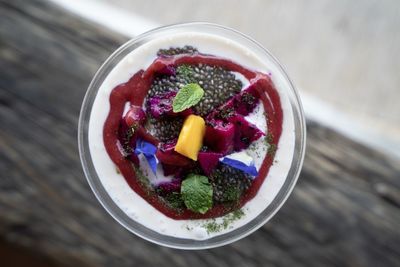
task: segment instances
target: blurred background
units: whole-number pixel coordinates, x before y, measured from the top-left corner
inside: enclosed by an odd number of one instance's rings
[[[306,112],[319,113],[324,111],[313,112],[316,105],[327,105],[343,113],[355,124],[352,129],[338,117],[325,122],[346,131],[357,130],[363,139],[400,155],[400,105],[397,104],[400,98],[400,54],[398,50],[400,46],[400,3],[395,0],[380,0],[333,1],[329,0],[271,1],[252,0],[244,2],[239,0],[216,0],[210,5],[210,1],[182,0],[169,1],[113,0],[85,1],[80,1],[83,8],[88,6],[88,11],[81,14],[129,35],[157,26],[190,21],[206,21],[216,23],[237,29],[258,41],[280,60],[304,98]],[[118,14],[132,21],[139,20],[142,25],[127,31],[122,23],[118,23],[110,14]],[[108,11],[103,16],[100,11],[96,16],[92,16],[89,6],[94,3]],[[321,114],[309,114],[322,119],[329,119]],[[65,5],[73,9],[74,3]],[[65,3],[63,0],[54,2]]]
[[[2,266],[188,266],[393,266],[400,266],[400,7],[398,0],[357,0],[353,1],[303,0],[298,1],[278,0],[219,0],[211,1],[181,0],[168,1],[156,0],[60,0],[14,1],[0,0],[0,171],[0,254]],[[109,54],[128,39],[154,27],[188,21],[204,21],[217,23],[236,29],[260,42],[282,63],[301,95],[307,119],[309,132],[306,159],[299,183],[289,201],[273,221],[246,239],[223,248],[198,252],[185,252],[159,247],[130,234],[117,224],[101,207],[87,185],[79,162],[76,139],[79,110],[86,89],[96,70]]]

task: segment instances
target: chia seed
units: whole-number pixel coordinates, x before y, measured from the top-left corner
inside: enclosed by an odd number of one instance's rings
[[[177,47],[172,47],[168,49],[161,49],[157,52],[157,56],[171,56],[181,54],[191,54],[198,53],[198,50],[195,48],[187,45],[181,48]]]
[[[237,201],[242,193],[251,187],[252,181],[250,176],[242,171],[239,170],[226,165],[220,164],[214,171],[210,176],[210,181],[213,187],[213,197],[214,201],[219,203],[236,201],[234,200],[232,194],[232,189],[236,188],[237,192]]]
[[[166,142],[170,140],[178,138],[181,129],[183,125],[183,118],[179,117],[173,117],[171,118],[158,120],[152,117],[149,120],[151,126],[153,130],[153,135],[161,141]]]
[[[217,115],[217,118],[226,119],[230,118],[231,117],[235,114],[235,112],[234,108],[226,108],[224,109],[219,109],[219,111]]]

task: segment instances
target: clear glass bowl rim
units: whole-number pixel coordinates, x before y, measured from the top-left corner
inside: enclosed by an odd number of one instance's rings
[[[78,132],[78,142],[80,158],[85,175],[90,186],[96,197],[108,213],[117,221],[129,231],[151,242],[168,247],[180,249],[207,249],[221,246],[229,244],[247,236],[258,229],[271,219],[282,206],[289,196],[295,185],[298,179],[304,158],[306,137],[305,117],[299,95],[284,69],[278,61],[270,52],[257,42],[251,38],[233,29],[216,24],[203,22],[191,22],[165,26],[153,29],[134,38],[125,43],[109,56],[96,73],[89,86],[83,101],[79,119]],[[102,83],[109,73],[120,60],[128,53],[155,37],[160,33],[192,31],[199,31],[201,30],[215,31],[228,36],[233,40],[238,39],[244,42],[247,42],[261,50],[274,63],[286,80],[289,85],[289,99],[291,103],[295,122],[295,148],[292,163],[288,174],[282,187],[275,198],[267,208],[254,219],[247,224],[230,232],[205,240],[197,240],[178,238],[164,235],[155,231],[149,229],[133,220],[127,215],[116,205],[102,185],[100,180],[94,168],[89,149],[88,134],[88,129],[91,109],[99,88]]]

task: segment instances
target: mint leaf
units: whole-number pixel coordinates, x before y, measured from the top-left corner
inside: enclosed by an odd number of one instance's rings
[[[181,194],[185,204],[187,208],[195,212],[204,214],[212,207],[212,203],[213,189],[206,176],[199,175],[193,174],[189,174],[187,178],[182,182],[181,189]]]
[[[204,91],[198,84],[194,83],[190,83],[182,87],[178,92],[173,101],[173,112],[180,112],[188,108],[197,104],[203,96],[204,95]]]

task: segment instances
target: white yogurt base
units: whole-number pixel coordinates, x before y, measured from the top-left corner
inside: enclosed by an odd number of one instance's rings
[[[121,60],[108,75],[101,86],[93,104],[89,124],[89,148],[93,163],[100,180],[114,202],[132,219],[152,230],[165,235],[181,238],[200,240],[206,239],[229,232],[242,226],[254,219],[272,202],[283,185],[291,164],[294,151],[295,136],[294,131],[294,121],[291,106],[286,92],[287,88],[287,83],[277,67],[272,62],[262,61],[251,51],[234,41],[214,35],[194,32],[159,37],[141,46],[130,53]],[[131,189],[122,175],[116,172],[116,167],[106,152],[103,140],[103,126],[109,111],[109,94],[117,85],[128,81],[131,76],[141,69],[146,69],[155,58],[156,53],[160,48],[179,47],[190,45],[196,47],[200,52],[214,55],[232,60],[246,67],[267,73],[271,73],[271,77],[280,95],[283,112],[283,130],[275,157],[274,163],[271,167],[268,174],[257,195],[242,208],[246,215],[231,223],[228,228],[217,232],[208,233],[204,225],[211,220],[174,220],[161,213],[148,203],[139,195]],[[254,158],[255,164],[258,170],[265,156],[266,152],[263,138],[254,142],[255,150],[247,149],[247,153]],[[260,104],[253,113],[249,114],[246,118],[264,132],[268,129],[265,122],[264,107]],[[145,160],[141,159],[141,166],[150,179],[164,179],[160,167],[157,172],[157,177],[150,171]],[[216,223],[222,223],[223,218],[216,218]],[[248,82],[238,75],[244,83],[244,87]]]

